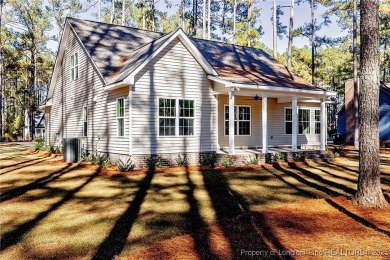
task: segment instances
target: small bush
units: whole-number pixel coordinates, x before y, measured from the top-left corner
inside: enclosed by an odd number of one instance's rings
[[[148,158],[147,161],[148,168],[152,169],[157,168],[161,168],[163,166],[163,162],[161,158],[158,156],[152,156]]]
[[[247,161],[244,163],[247,165],[258,165],[259,163],[259,158],[255,156],[253,157],[252,157]]]
[[[134,170],[135,166],[135,164],[133,163],[131,158],[128,158],[126,162],[124,162],[120,159],[119,158],[118,165],[118,170],[122,172],[130,172]]]
[[[53,145],[45,145],[43,149],[48,152],[53,153],[55,153],[55,146]]]
[[[217,156],[215,152],[211,152],[213,153],[208,153],[204,154],[204,159],[203,157],[202,165],[209,166],[212,168],[216,166],[215,165],[217,161]]]
[[[37,150],[44,150],[45,146],[45,142],[44,138],[39,138],[35,139],[34,149]]]
[[[274,163],[275,162],[284,162],[286,158],[285,154],[281,152],[277,152],[273,154]]]
[[[234,158],[232,157],[223,156],[221,159],[221,166],[225,167],[229,167],[233,166],[234,162]]]
[[[178,157],[176,158],[176,162],[178,166],[188,166],[189,164],[188,160],[186,155],[184,154],[182,158],[181,154],[178,154]]]
[[[99,167],[106,168],[111,165],[111,162],[109,157],[105,155],[97,154],[99,155],[84,153],[81,156],[82,160],[88,162],[89,162],[94,165],[98,165]]]
[[[329,149],[327,149],[326,152],[326,156],[329,158],[336,158],[340,157],[340,154],[337,152],[335,152]]]
[[[55,146],[54,149],[54,153],[57,154],[62,154],[63,153],[62,149],[63,148],[59,146]]]

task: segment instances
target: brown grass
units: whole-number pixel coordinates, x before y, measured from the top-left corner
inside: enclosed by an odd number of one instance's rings
[[[162,168],[147,173],[140,171],[129,174],[108,171],[100,175],[98,167],[83,163],[77,164],[63,163],[60,156],[55,158],[43,154],[31,154],[19,147],[0,145],[0,185],[1,191],[0,210],[1,259],[56,258],[89,259],[98,256],[108,259],[116,258],[161,259],[215,259],[244,258],[240,250],[255,250],[264,252],[304,250],[308,259],[319,258],[308,253],[324,253],[327,248],[338,249],[387,250],[389,242],[389,208],[382,210],[359,208],[345,198],[354,195],[358,174],[355,156],[317,163],[309,161],[293,164],[267,165],[260,167],[225,169],[211,169],[200,167],[178,168],[172,169]],[[390,199],[390,157],[382,155],[382,187]],[[336,255],[336,259],[344,258]]]

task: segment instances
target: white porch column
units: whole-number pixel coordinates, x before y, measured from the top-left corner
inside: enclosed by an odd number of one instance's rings
[[[268,153],[268,118],[267,116],[268,112],[267,107],[268,109],[267,100],[268,102],[268,97],[266,96],[262,96],[262,152],[264,153]]]
[[[234,143],[234,114],[235,110],[234,103],[234,91],[232,90],[230,91],[229,92],[229,155],[233,155],[235,154]]]
[[[129,156],[133,155],[132,154],[132,94],[134,86],[134,84],[130,84],[129,86],[128,99],[128,122],[129,132]]]
[[[292,152],[297,152],[297,146],[298,128],[298,113],[297,98],[295,95],[292,100]]]
[[[326,113],[327,115],[326,107],[326,103],[324,97],[322,100],[321,98],[321,102],[320,121],[320,148],[321,152],[325,152],[326,151],[326,147],[327,139],[326,141],[327,129],[327,118]]]

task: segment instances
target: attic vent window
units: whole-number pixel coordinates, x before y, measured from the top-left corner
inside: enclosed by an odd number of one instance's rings
[[[71,76],[72,80],[74,80],[78,79],[78,53],[77,52],[75,53],[71,56],[70,66],[71,68]]]

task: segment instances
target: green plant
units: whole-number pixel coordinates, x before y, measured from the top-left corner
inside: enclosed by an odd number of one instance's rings
[[[255,156],[253,157],[252,157],[247,161],[244,163],[247,165],[258,165],[259,163],[259,158]]]
[[[45,142],[44,138],[39,138],[35,139],[34,149],[37,150],[44,150],[45,146]]]
[[[208,153],[204,154],[204,159],[203,157],[202,165],[209,166],[212,168],[216,166],[215,165],[217,161],[217,156],[215,152],[210,152],[212,153]]]
[[[152,169],[157,168],[161,168],[163,166],[163,162],[161,158],[159,156],[153,155],[151,156],[147,159],[147,162],[148,168]]]
[[[7,141],[5,142],[10,141],[11,137],[9,133],[5,133],[3,139],[4,137],[4,141]]]
[[[57,154],[62,154],[62,148],[59,146],[55,146],[54,149],[54,153]]]
[[[275,162],[281,162],[285,161],[286,157],[284,153],[280,152],[277,152],[273,154],[273,158]]]
[[[234,158],[233,157],[223,156],[221,159],[221,165],[224,167],[229,167],[233,166],[234,162]]]
[[[329,149],[327,149],[326,152],[326,156],[329,158],[336,158],[340,157],[340,154],[337,152],[333,151]]]
[[[178,166],[188,166],[189,164],[188,160],[186,155],[184,154],[182,158],[181,154],[178,154],[178,157],[176,158],[176,162]]]
[[[126,162],[123,162],[122,159],[119,159],[118,164],[118,170],[122,172],[130,172],[134,170],[135,166],[135,164],[133,163],[131,158],[128,158]]]
[[[48,152],[53,153],[55,153],[55,149],[54,145],[45,145],[43,149]]]

